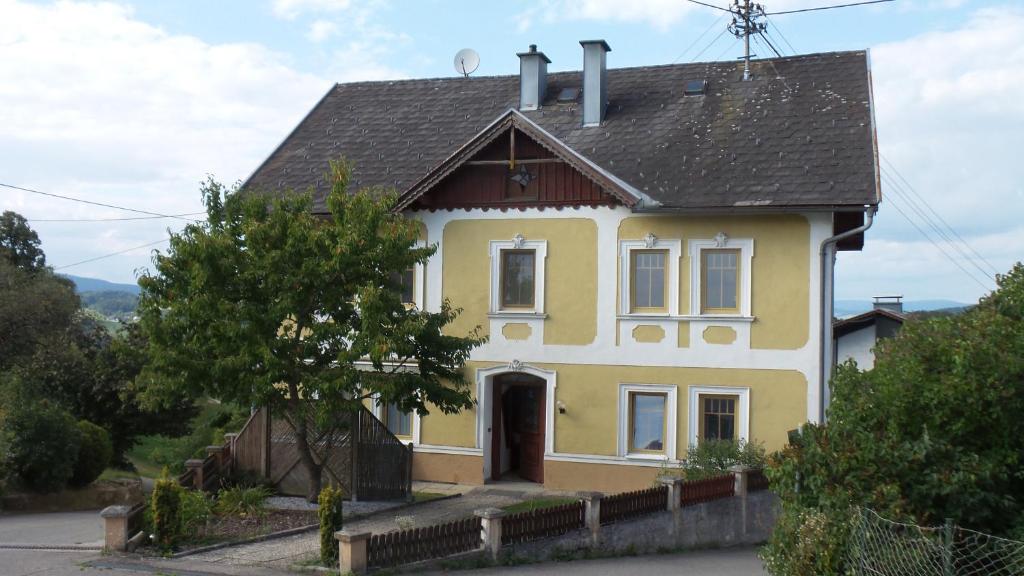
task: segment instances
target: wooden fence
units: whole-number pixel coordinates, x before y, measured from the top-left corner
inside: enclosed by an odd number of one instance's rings
[[[607,524],[655,512],[666,510],[667,486],[660,486],[649,489],[616,494],[602,498],[600,509],[600,524]]]
[[[307,424],[307,438],[315,461],[322,467],[321,483],[340,487],[355,499],[370,500],[408,499],[411,495],[412,446],[406,447],[370,412],[362,407],[357,412],[340,418],[330,426],[319,427],[310,414]],[[226,435],[225,446],[209,448],[210,453],[200,467],[197,460],[186,462],[188,469],[178,479],[182,485],[210,491],[218,490],[224,478],[236,472],[244,472],[258,475],[269,480],[278,492],[285,495],[306,495],[309,482],[308,472],[301,464],[297,448],[297,427],[287,415],[273,416],[267,407],[253,414],[238,433]]]
[[[684,482],[682,485],[680,505],[684,507],[732,496],[734,495],[735,479],[733,473],[701,480]]]
[[[503,544],[514,544],[552,536],[556,536],[585,527],[585,503],[581,500],[569,504],[521,512],[502,517],[502,528],[501,532]],[[664,494],[661,505],[664,510]]]
[[[438,525],[372,535],[367,542],[367,566],[372,567],[388,567],[448,556],[478,549],[482,542],[482,522],[479,516]]]

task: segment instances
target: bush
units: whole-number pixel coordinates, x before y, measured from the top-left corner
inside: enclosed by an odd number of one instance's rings
[[[263,486],[247,488],[238,486],[238,487],[221,489],[218,493],[216,507],[217,513],[236,515],[262,515],[265,511],[265,500],[274,494],[271,490]]]
[[[109,435],[103,428],[82,419],[77,425],[81,435],[81,442],[71,478],[69,482],[72,486],[80,487],[88,485],[98,478],[109,464],[113,455],[113,446]]]
[[[156,544],[166,550],[171,549],[181,536],[182,519],[181,512],[181,505],[183,488],[173,479],[168,476],[165,471],[164,476],[155,482],[151,500],[152,518],[153,528]]]
[[[752,443],[740,440],[702,440],[695,445],[691,445],[688,449],[684,463],[680,468],[665,470],[669,475],[681,475],[687,480],[699,480],[711,477],[720,476],[729,473],[731,467],[740,464],[759,469],[764,467],[766,463],[765,450],[760,443]]]
[[[8,470],[23,488],[40,493],[61,491],[66,485],[73,473],[81,441],[81,433],[73,417],[67,412],[42,400],[35,403],[19,402],[19,406],[9,413],[4,422],[7,450],[2,467]]]
[[[179,535],[189,538],[194,538],[198,536],[201,530],[206,524],[214,510],[214,503],[205,492],[180,488],[180,522]]]
[[[344,494],[341,489],[327,486],[321,490],[318,500],[318,512],[320,528],[320,553],[321,563],[325,566],[332,566],[338,562],[339,547],[334,537],[334,533],[342,529],[343,521],[343,502]]]

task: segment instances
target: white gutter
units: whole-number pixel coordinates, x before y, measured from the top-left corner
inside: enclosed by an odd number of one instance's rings
[[[820,248],[821,270],[821,301],[820,306],[821,330],[819,378],[819,423],[825,422],[825,411],[830,399],[830,390],[829,381],[832,375],[833,353],[833,324],[832,319],[834,311],[834,282],[835,248],[838,242],[844,239],[864,232],[872,226],[874,216],[877,210],[877,206],[867,206],[865,210],[865,221],[863,225],[828,238],[823,241]]]

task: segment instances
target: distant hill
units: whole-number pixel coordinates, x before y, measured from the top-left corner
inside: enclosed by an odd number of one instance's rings
[[[125,292],[137,295],[140,293],[140,287],[136,284],[115,283],[100,279],[81,277],[70,275],[64,275],[74,282],[77,290],[80,294],[86,292]]]
[[[904,312],[914,312],[940,310],[947,311],[959,311],[973,305],[942,299],[928,299],[924,300],[911,300],[903,302]],[[852,300],[836,299],[834,309],[834,316],[838,318],[853,316],[871,310],[873,306],[873,300]]]

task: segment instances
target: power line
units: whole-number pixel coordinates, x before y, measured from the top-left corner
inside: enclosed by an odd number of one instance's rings
[[[695,4],[711,8],[730,13],[733,13],[730,9],[707,3],[702,2],[697,0],[686,0],[694,4]]]
[[[881,157],[891,170],[906,187],[946,228],[950,232],[966,247],[976,256],[991,268],[995,273],[999,273],[999,269],[986,259],[971,246],[927,201],[922,195],[920,195],[895,166],[894,164],[885,157]]]
[[[164,239],[152,242],[131,248],[107,254],[54,268],[54,270],[60,270],[100,260],[123,254],[129,252],[163,243],[169,241],[169,237]]]
[[[969,254],[958,244],[953,241],[949,234],[938,226],[918,205],[914,200],[900,185],[886,169],[882,166],[882,174],[888,181],[891,191],[911,208],[924,223],[950,246],[960,254],[963,258],[967,260],[987,278],[994,281],[995,279],[992,273],[986,270],[979,265],[976,258],[974,258]],[[967,245],[965,241],[963,244]]]
[[[145,216],[135,217],[113,218],[102,218],[62,219],[39,219],[33,218],[25,219],[29,222],[101,222],[126,221],[149,220],[171,218],[177,218],[205,214],[205,212],[195,212],[189,213],[164,216]]]
[[[136,213],[152,216],[156,216],[164,218],[174,218],[182,220],[195,222],[199,220],[175,216],[136,209],[93,201],[40,191],[4,183],[0,183],[0,187],[2,187],[45,196],[97,206],[121,210]]]
[[[976,282],[985,290],[990,290],[990,287],[986,285],[979,280],[965,268],[954,258],[940,246],[903,211],[894,200],[891,204],[916,230],[932,244],[948,259],[954,264],[966,275]]]
[[[767,15],[777,15],[798,13],[824,10],[873,4],[884,3],[894,1],[892,0],[870,0],[861,2],[837,5],[826,6],[777,12],[771,12],[765,14]]]
[[[695,62],[702,55],[712,46],[723,36],[728,32],[728,29],[723,29],[708,45],[694,56],[691,62]]]
[[[793,54],[797,54],[798,52],[790,43],[782,31],[774,21],[771,21],[766,15],[766,23],[770,24],[773,29],[779,34],[783,41],[789,48]]]
[[[758,33],[759,35],[773,52],[774,52],[776,56],[781,58],[782,54],[779,51],[770,41],[763,31]]]
[[[705,31],[699,36],[685,49],[679,55],[672,63],[674,64],[680,61],[686,53],[690,51],[702,39],[713,29],[715,25],[719,23],[724,19],[724,15],[719,17],[711,23]]]
[[[739,39],[735,39],[732,43],[727,46],[726,49],[721,52],[715,59],[716,61],[721,60],[722,57],[734,47],[735,47],[738,42],[739,44]]]

